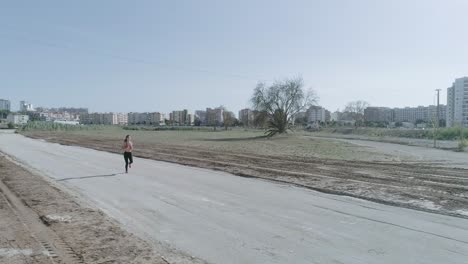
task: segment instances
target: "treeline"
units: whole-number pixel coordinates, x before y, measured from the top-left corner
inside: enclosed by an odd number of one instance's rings
[[[124,126],[123,129],[125,130],[129,130],[140,131],[138,130],[145,131],[223,131],[221,130],[217,130],[212,127],[204,126],[143,126],[136,125],[132,126]]]
[[[73,125],[57,123],[50,122],[36,121],[31,121],[24,125],[19,128],[20,131],[67,131],[90,130],[97,130],[101,129],[105,127],[104,125]]]

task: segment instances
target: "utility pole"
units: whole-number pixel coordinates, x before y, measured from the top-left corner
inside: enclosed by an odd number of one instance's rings
[[[440,109],[439,98],[441,89],[436,89],[437,95],[437,102],[436,117],[437,119],[434,126],[434,148],[438,147],[437,146],[437,144],[436,139],[439,126],[440,120],[439,107]]]

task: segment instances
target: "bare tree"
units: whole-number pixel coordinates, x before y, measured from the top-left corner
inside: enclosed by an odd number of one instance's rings
[[[236,119],[233,113],[225,109],[223,112],[223,124],[225,128],[225,130],[228,130],[229,127],[234,125]]]
[[[277,134],[287,133],[294,117],[297,113],[303,111],[319,99],[311,89],[306,93],[303,89],[304,84],[302,78],[294,78],[276,82],[272,85],[267,87],[265,83],[259,83],[254,90],[254,93],[251,99],[254,109],[265,114],[268,120],[268,129],[265,133],[270,137]]]
[[[224,106],[221,105],[220,107],[212,109],[211,108],[207,108],[206,113],[206,121],[208,126],[213,126],[215,132],[217,127],[222,125],[223,121],[222,118],[223,120],[225,110],[226,110]]]
[[[365,101],[359,100],[357,101],[349,102],[345,107],[344,112],[350,116],[356,123],[356,124],[360,124],[364,122],[364,111],[368,106],[369,108],[369,103]]]
[[[262,112],[254,110],[253,115],[253,122],[252,122],[254,127],[257,128],[263,128],[267,127],[267,114],[264,112]]]

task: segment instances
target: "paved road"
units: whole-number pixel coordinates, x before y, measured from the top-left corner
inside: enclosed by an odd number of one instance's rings
[[[123,167],[123,158],[118,155],[77,147],[63,146],[25,138],[19,135],[2,133],[0,137],[0,150],[68,187],[77,190],[87,199],[119,221],[132,232],[155,241],[164,241],[183,251],[213,263],[442,263],[467,263],[468,255],[468,220],[387,206],[351,198],[329,195],[285,185],[234,176],[224,173],[137,158],[130,174],[121,174]]]

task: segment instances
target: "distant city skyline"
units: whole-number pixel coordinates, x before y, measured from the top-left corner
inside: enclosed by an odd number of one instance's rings
[[[95,111],[89,108],[84,105],[78,106],[66,106],[62,105],[58,106],[36,106],[33,108],[45,108],[49,109],[70,108],[87,108],[89,113],[154,113],[169,114],[174,111],[178,111],[187,110],[189,113],[194,114],[198,111],[205,111],[207,107],[215,107],[213,108],[219,107],[224,105],[219,105],[213,104],[215,105],[210,105],[206,107],[202,107],[195,109],[180,108],[178,109],[175,108],[166,112],[155,109],[147,111],[118,111],[120,110],[114,111]],[[399,107],[391,106],[376,105],[370,104],[371,107],[397,108],[412,108],[422,106],[426,107],[429,106],[433,106],[437,104],[415,105],[411,105]],[[322,107],[327,110],[333,112],[337,110],[344,111],[344,106],[339,109],[330,109],[320,104],[313,104],[316,106]],[[254,110],[250,105],[248,105],[238,110],[228,109],[227,110],[235,113],[240,111],[244,109],[249,109]],[[11,107],[11,112],[20,112],[19,106],[17,110],[13,107]],[[440,103],[440,105],[446,105],[446,101]],[[302,112],[305,112],[310,108],[306,107]],[[14,106],[13,102],[10,103]],[[443,90],[446,91],[446,89]]]
[[[258,81],[270,82],[300,75],[304,78],[305,88],[313,88],[320,98],[318,104],[332,111],[343,108],[348,101],[365,100],[374,106],[399,107],[435,104],[435,89],[442,89],[441,102],[446,103],[446,88],[451,86],[454,79],[468,75],[468,51],[465,47],[468,40],[466,32],[468,2],[456,0],[373,1],[369,0],[343,1],[290,1],[242,0],[233,2],[205,1],[89,1],[69,2],[44,0],[25,4],[21,1],[5,2],[0,3],[0,22],[2,26],[0,46],[0,97],[11,101],[12,110],[19,110],[19,101],[26,100],[35,106],[58,107],[87,107],[92,112],[169,112],[179,109],[197,110],[222,105],[234,112],[249,106],[249,99]]]

